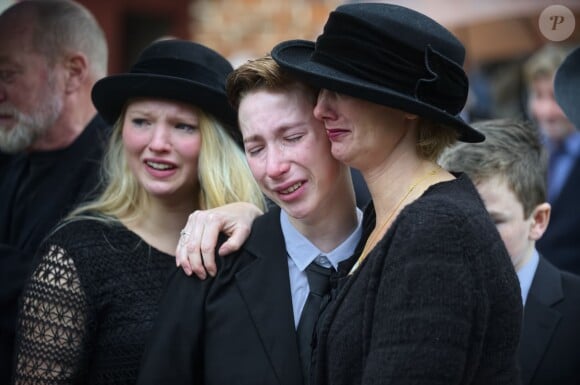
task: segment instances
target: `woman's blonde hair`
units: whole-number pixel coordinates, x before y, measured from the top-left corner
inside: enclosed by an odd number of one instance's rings
[[[222,123],[212,116],[195,107],[199,120],[199,128],[202,140],[198,164],[198,174],[200,190],[198,196],[200,201],[196,202],[199,209],[208,209],[239,201],[250,202],[262,209],[266,209],[265,199],[249,168],[244,154],[238,145],[228,133]],[[114,126],[108,149],[105,155],[102,170],[105,187],[102,193],[94,200],[81,205],[69,214],[68,219],[91,218],[112,223],[121,220],[129,222],[139,219],[148,207],[149,201],[147,194],[129,168],[122,139],[122,128],[125,114],[124,110]]]
[[[421,158],[431,161],[436,161],[444,150],[450,147],[457,142],[458,134],[456,130],[451,127],[437,123],[431,121],[423,118],[420,118],[418,130],[418,140],[416,146],[417,152]]]

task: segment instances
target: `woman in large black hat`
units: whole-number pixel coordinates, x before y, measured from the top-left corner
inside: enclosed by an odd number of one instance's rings
[[[272,56],[285,69],[321,90],[314,114],[324,121],[334,156],[362,173],[372,195],[372,203],[365,212],[366,243],[360,256],[345,273],[344,285],[328,308],[317,339],[316,368],[314,374],[316,384],[517,384],[516,356],[522,312],[520,289],[513,267],[495,227],[471,182],[464,175],[451,173],[439,167],[436,161],[442,150],[456,141],[481,142],[485,137],[458,118],[467,98],[468,84],[463,68],[464,47],[450,32],[426,16],[401,6],[368,3],[343,5],[331,13],[322,33],[315,42],[296,40],[283,42],[273,49]]]
[[[225,95],[225,81],[232,68],[226,59],[207,47],[189,41],[163,40],[152,44],[144,50],[129,72],[104,78],[94,85],[92,95],[97,111],[114,127],[104,166],[104,190],[97,199],[76,209],[46,240],[37,255],[38,263],[23,296],[17,338],[16,383],[48,383],[134,384],[145,344],[153,324],[165,280],[175,268],[174,254],[182,228],[190,212],[238,201],[247,201],[264,208],[263,197],[248,168],[245,157],[234,136],[236,117]]]

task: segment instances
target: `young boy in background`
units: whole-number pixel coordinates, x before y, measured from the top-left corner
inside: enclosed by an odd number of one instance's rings
[[[580,384],[580,281],[580,277],[558,269],[540,255],[535,246],[548,227],[551,207],[546,198],[546,159],[538,131],[533,126],[512,120],[494,120],[473,124],[487,137],[484,142],[475,144],[461,143],[444,153],[440,159],[440,164],[448,170],[466,173],[475,184],[507,248],[520,282],[524,312],[519,357],[522,385],[543,384]]]

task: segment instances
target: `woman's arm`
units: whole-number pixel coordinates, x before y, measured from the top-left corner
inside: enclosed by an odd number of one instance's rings
[[[34,271],[26,287],[21,299],[16,340],[16,355],[15,384],[67,384],[77,383],[86,370],[89,336],[89,311],[85,294],[81,286],[74,262],[64,249],[57,246],[51,246]]]
[[[176,251],[176,266],[181,266],[187,275],[195,274],[200,279],[206,279],[206,271],[211,276],[215,276],[217,270],[215,262],[215,250],[220,232],[225,234],[229,237],[227,241],[223,243],[219,250],[219,255],[224,256],[239,250],[249,236],[252,224],[255,218],[263,214],[259,208],[250,203],[238,202],[207,210],[197,210],[189,216],[188,221],[182,232]]]

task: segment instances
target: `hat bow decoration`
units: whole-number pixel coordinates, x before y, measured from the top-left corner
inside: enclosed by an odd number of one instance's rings
[[[425,69],[431,77],[429,78],[420,78],[416,83],[414,95],[419,100],[437,107],[451,114],[455,115],[460,113],[465,103],[468,93],[468,78],[462,69],[455,63],[429,46],[425,48]]]

